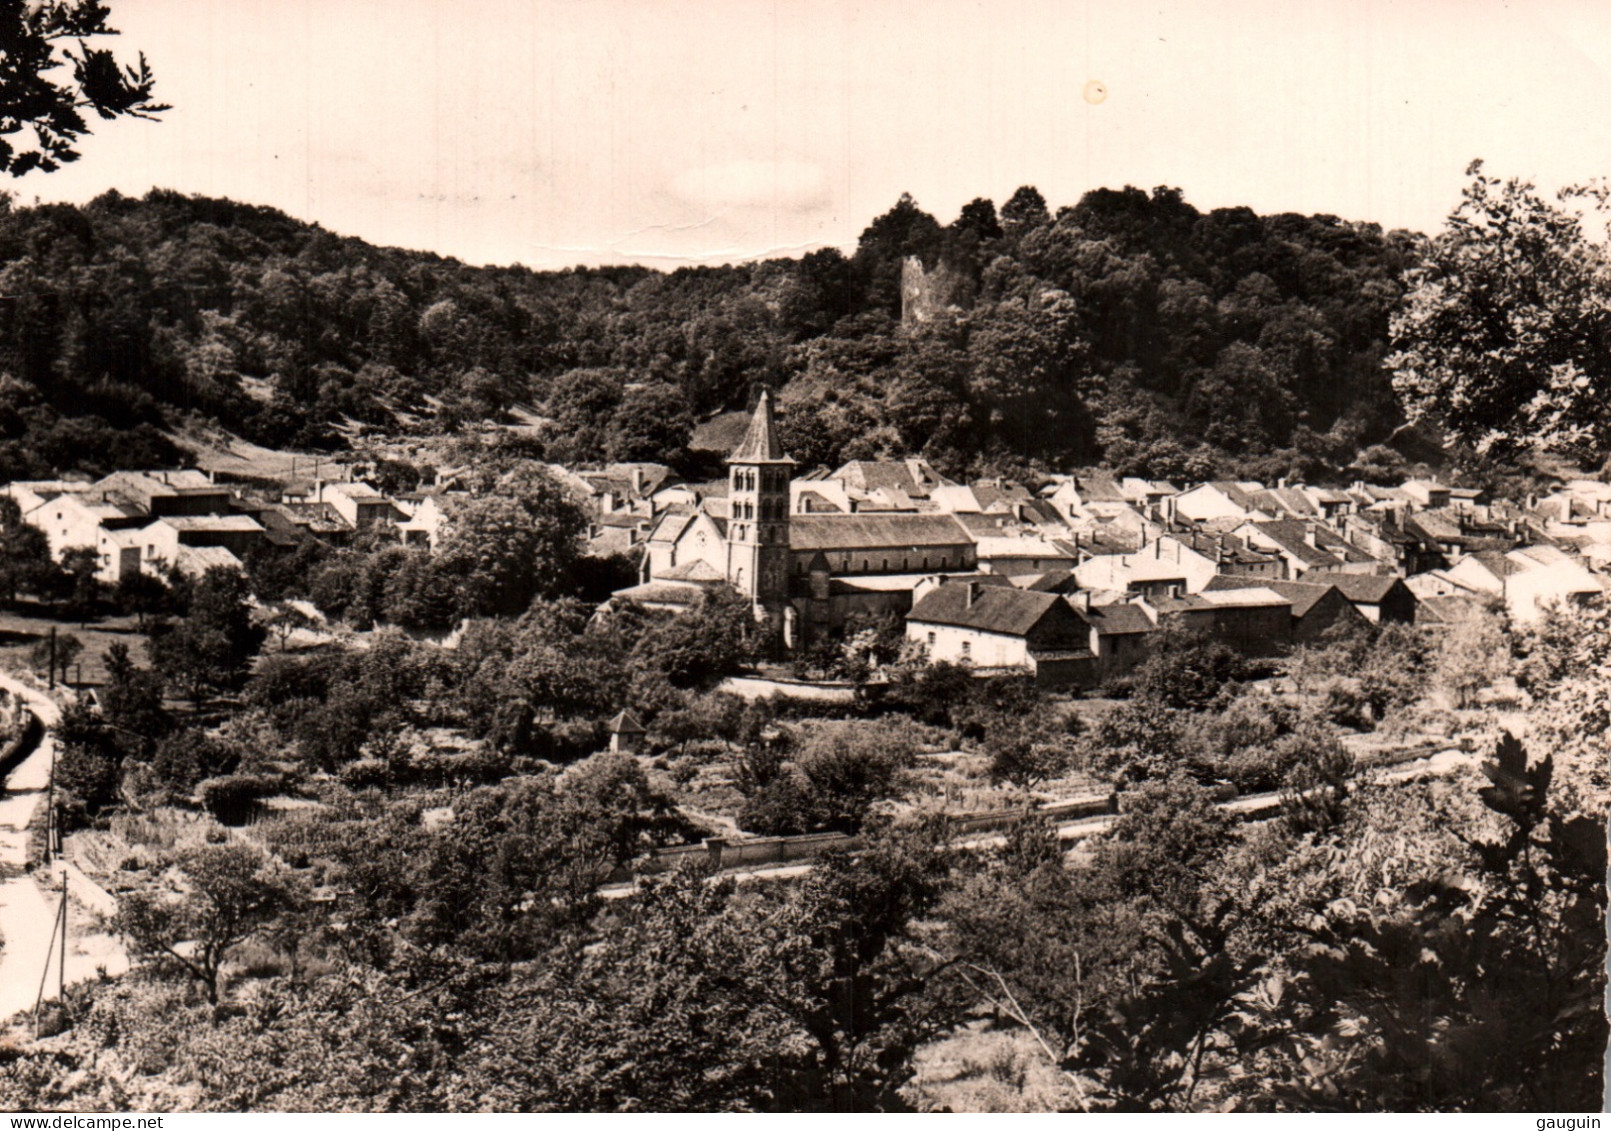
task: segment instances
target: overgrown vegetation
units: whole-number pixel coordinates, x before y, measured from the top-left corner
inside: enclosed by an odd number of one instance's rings
[[[368,246],[259,207],[155,191],[138,201],[110,193],[87,205],[13,208],[0,215],[0,284],[15,298],[0,315],[0,479],[169,464],[179,456],[160,430],[195,411],[268,446],[339,446],[338,425],[443,434],[530,405],[549,421],[531,453],[559,461],[652,459],[689,466],[688,440],[697,418],[744,406],[757,382],[781,391],[788,448],[808,467],[885,454],[923,454],[948,473],[1107,461],[1121,471],[1167,476],[1338,474],[1400,421],[1382,358],[1402,270],[1417,260],[1412,237],[1330,217],[1258,216],[1245,208],[1198,212],[1175,189],[1096,191],[1055,214],[1027,187],[1001,209],[977,199],[945,226],[906,197],[868,226],[851,258],[829,249],[794,260],[661,272],[631,267],[537,273],[521,268],[471,268],[430,255]],[[898,277],[908,256],[926,268],[933,318],[903,330]]]

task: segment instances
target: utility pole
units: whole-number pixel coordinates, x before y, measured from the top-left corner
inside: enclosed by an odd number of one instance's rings
[[[47,736],[46,741],[51,742],[51,755],[47,788],[47,821],[45,851],[45,863],[49,862],[53,851],[57,820],[54,801],[54,779],[56,764],[56,744],[53,737]]]
[[[62,871],[62,893],[60,907],[60,948],[58,958],[58,1000],[65,1002],[65,961],[68,939],[68,875],[65,866]]]
[[[49,660],[47,677],[49,689],[55,689],[55,681],[57,650],[57,628],[53,624],[50,629],[49,640]]]
[[[45,964],[42,971],[34,1009],[34,1041],[40,1040],[41,1012],[43,993],[49,975],[51,951],[59,939],[61,947],[60,956],[58,960],[59,998],[64,995],[67,909],[67,897],[66,874],[63,870],[62,893],[57,913],[53,920],[52,934],[48,944]]]

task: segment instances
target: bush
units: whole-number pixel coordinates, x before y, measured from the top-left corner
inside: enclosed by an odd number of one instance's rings
[[[1241,656],[1226,645],[1172,626],[1154,634],[1150,643],[1150,655],[1134,672],[1135,695],[1139,699],[1176,709],[1203,710],[1215,702],[1230,685],[1249,677],[1249,669]]]
[[[249,704],[266,708],[276,708],[291,700],[304,699],[323,700],[328,692],[334,668],[340,657],[325,655],[306,659],[282,655],[271,655],[261,660],[245,689],[245,699]]]
[[[556,763],[566,763],[580,760],[607,749],[609,742],[605,725],[599,721],[578,720],[553,724],[538,729],[535,740],[539,756]]]
[[[371,788],[384,789],[391,785],[393,780],[392,768],[387,761],[375,758],[363,758],[342,766],[337,776],[341,783],[356,792]]]
[[[161,785],[187,796],[203,779],[232,774],[240,763],[239,754],[198,728],[188,727],[167,736],[159,743],[152,762],[152,769]]]
[[[906,786],[906,771],[915,757],[916,747],[908,730],[882,723],[845,723],[810,729],[785,761],[786,743],[761,744],[748,751],[739,775],[740,788],[749,796],[738,818],[742,826],[767,835],[786,835],[822,831],[859,832],[875,802],[901,795]]]
[[[197,795],[201,804],[220,824],[231,827],[239,827],[248,823],[257,814],[262,800],[278,792],[278,784],[267,778],[255,775],[230,775],[205,780],[197,787]]]

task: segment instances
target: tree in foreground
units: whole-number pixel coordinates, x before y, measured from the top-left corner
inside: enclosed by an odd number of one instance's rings
[[[1391,320],[1393,384],[1410,419],[1436,421],[1480,454],[1503,456],[1530,449],[1583,458],[1603,455],[1611,443],[1611,310],[1605,247],[1586,239],[1581,215],[1565,202],[1597,195],[1585,190],[1565,190],[1562,206],[1544,200],[1530,183],[1485,176],[1479,160],[1466,170],[1472,179],[1444,231],[1428,243],[1422,265],[1411,273],[1412,287]]]
[[[210,1003],[218,1004],[221,970],[234,947],[269,926],[280,912],[292,903],[292,895],[260,851],[243,844],[205,846],[180,854],[176,860],[188,890],[184,895],[163,897],[144,892],[129,893],[122,901],[113,926],[142,954],[162,957],[176,964],[201,985]]]
[[[88,46],[88,40],[119,34],[107,23],[110,13],[102,0],[0,0],[0,169],[19,177],[35,169],[49,173],[80,156],[74,147],[81,136],[90,133],[84,111],[92,111],[104,120],[128,117],[151,119],[169,107],[153,99],[154,78],[142,52],[137,66],[121,65],[110,50]],[[16,136],[31,131],[31,142]]]
[[[1468,839],[1455,830],[1466,857],[1451,874],[1427,874],[1402,888],[1384,889],[1373,899],[1331,899],[1304,926],[1309,941],[1292,955],[1289,999],[1281,1009],[1280,1026],[1291,1025],[1292,1056],[1270,1089],[1303,1109],[1534,1111],[1595,1107],[1600,1103],[1606,1039],[1606,833],[1603,819],[1566,811],[1550,796],[1554,767],[1550,754],[1530,763],[1522,744],[1506,733],[1482,771],[1490,783],[1478,792],[1496,831]]]
[[[0,602],[12,602],[20,592],[29,592],[37,596],[59,588],[59,569],[52,556],[48,540],[42,530],[23,521],[15,501],[7,497],[0,497]]]
[[[248,672],[253,658],[263,642],[266,630],[253,622],[246,579],[237,571],[220,566],[208,569],[192,592],[188,615],[177,625],[151,635],[150,648],[154,669],[193,700],[201,700],[207,692],[238,686]]]

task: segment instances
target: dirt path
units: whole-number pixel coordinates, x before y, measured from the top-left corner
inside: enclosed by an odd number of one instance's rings
[[[10,774],[0,795],[0,1021],[33,1007],[50,950],[58,895],[48,895],[25,869],[29,822],[40,805],[44,804],[55,739],[48,732],[37,749]],[[128,968],[127,955],[109,936],[79,934],[72,939],[65,964],[68,984],[96,977],[103,970],[114,975]],[[0,686],[23,697],[45,725],[52,726],[60,715],[56,704],[48,696],[9,676],[0,673]],[[104,910],[108,898],[79,873],[68,881],[78,901],[97,910]],[[58,864],[50,869],[58,894],[61,869]],[[56,978],[47,979],[46,998],[53,998]]]

